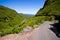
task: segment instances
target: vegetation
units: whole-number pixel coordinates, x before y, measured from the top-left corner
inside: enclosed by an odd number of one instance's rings
[[[43,8],[39,10],[35,16],[35,17],[29,19],[28,22],[26,22],[23,26],[23,27],[27,25],[30,26],[32,26],[34,29],[33,25],[41,23],[48,20],[49,21],[54,20],[56,14],[57,16],[60,15],[60,11],[59,13],[60,9],[60,5],[58,4],[60,4],[60,0],[46,0],[46,1]]]
[[[39,23],[36,22],[40,20],[37,18],[41,18],[39,17],[33,17],[29,19],[28,18],[27,22],[26,22],[19,28],[22,30],[28,26],[34,28],[34,25]],[[43,20],[39,21],[42,22],[42,21]],[[43,19],[42,17],[41,19]],[[36,19],[37,19],[37,20],[36,21]]]
[[[33,29],[37,27],[35,26],[33,25],[39,25],[43,23],[43,22],[48,20],[51,21],[51,17],[52,17],[54,16],[49,17],[51,16],[39,16],[35,17],[35,16],[31,18],[27,20],[28,21],[24,23],[20,28],[21,32],[24,28],[28,27],[32,27]]]
[[[37,12],[36,16],[40,16],[38,15],[45,16],[51,16],[58,15],[56,16],[60,15],[60,11],[59,13],[60,9],[60,0],[47,0],[45,3],[44,7],[40,10]]]
[[[33,28],[35,28],[34,25],[38,24],[36,25],[43,23],[43,22],[48,20],[49,21],[54,20],[55,16],[60,16],[60,11],[59,13],[60,9],[60,0],[46,0],[46,1],[43,8],[39,10],[35,16],[31,17],[29,17],[23,14],[19,14],[14,10],[7,7],[1,6],[0,7],[0,35],[4,35],[14,33],[18,33],[22,31],[25,27],[29,26]],[[28,19],[28,20],[27,21],[27,19]]]
[[[18,14],[15,10],[2,6],[0,6],[0,35],[3,35],[13,33],[18,33],[20,31],[18,29],[20,28],[18,28],[22,21],[23,21],[23,17]]]
[[[53,20],[57,18],[58,20],[60,15],[60,14],[59,10],[60,12],[60,0],[46,0],[45,4],[44,4],[43,8],[40,9],[35,16],[49,16],[50,18],[51,19],[46,18],[46,19],[51,20]]]

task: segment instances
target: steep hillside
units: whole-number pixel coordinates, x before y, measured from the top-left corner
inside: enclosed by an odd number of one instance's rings
[[[0,7],[0,35],[3,35],[13,33],[17,33],[21,30],[19,30],[19,26],[23,20],[23,17],[20,15],[14,10],[7,7],[1,6]]]
[[[49,16],[52,15],[50,16],[55,15],[60,15],[60,0],[46,0],[46,1],[43,8],[38,11],[36,15],[37,16]]]
[[[35,17],[30,18],[22,27],[22,28],[26,26],[32,26],[34,29],[34,25],[38,24],[36,25],[40,24],[39,25],[45,21],[50,21],[54,20],[55,16],[59,16],[60,14],[60,0],[46,0],[44,5],[43,8],[40,9],[35,16]]]

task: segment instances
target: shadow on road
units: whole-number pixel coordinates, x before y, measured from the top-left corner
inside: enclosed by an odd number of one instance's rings
[[[57,37],[59,37],[60,39],[60,22],[52,24],[49,24],[54,27],[48,28],[55,33]]]
[[[59,37],[60,39],[60,16],[56,16],[55,14],[55,20],[58,20],[58,23],[50,24],[50,25],[54,27],[48,28],[55,33],[57,37]]]

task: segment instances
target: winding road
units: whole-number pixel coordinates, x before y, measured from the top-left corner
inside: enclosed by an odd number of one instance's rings
[[[54,32],[53,32],[48,28],[53,27],[49,24],[53,24],[53,22],[49,22],[47,21],[45,22],[38,27],[40,28],[38,28],[34,31],[33,31],[32,35],[27,39],[30,40],[60,40],[60,38],[57,37]]]

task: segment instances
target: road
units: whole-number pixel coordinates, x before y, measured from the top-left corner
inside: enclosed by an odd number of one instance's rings
[[[60,38],[57,37],[54,32],[52,32],[49,28],[52,26],[49,24],[53,24],[53,22],[49,22],[47,21],[45,22],[38,27],[40,28],[38,28],[34,31],[33,31],[32,35],[27,39],[30,40],[60,40]]]
[[[30,32],[26,32],[22,34],[23,33],[15,34],[11,34],[1,37],[0,36],[0,40],[60,40],[60,38],[57,37],[54,32],[53,32],[48,28],[53,27],[49,24],[53,24],[53,22],[49,22],[47,21],[42,24],[37,28]]]

